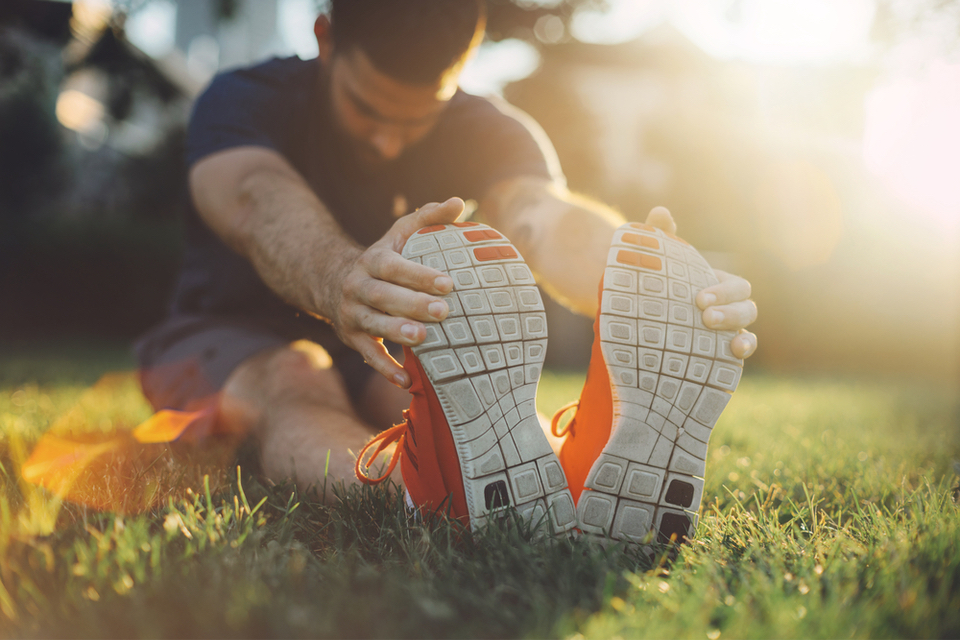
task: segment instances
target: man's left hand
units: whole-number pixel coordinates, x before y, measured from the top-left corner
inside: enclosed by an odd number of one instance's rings
[[[698,293],[695,302],[702,311],[702,321],[710,329],[739,331],[739,335],[731,341],[731,352],[741,358],[749,358],[757,349],[757,335],[744,329],[757,319],[757,306],[750,298],[752,289],[750,283],[743,278],[717,269],[713,270],[720,283],[705,288]],[[677,227],[669,211],[664,207],[655,207],[648,216],[646,223],[672,234],[676,234]]]
[[[741,358],[746,358],[753,354],[757,347],[757,336],[745,329],[757,319],[757,306],[750,298],[752,285],[744,278],[716,269],[713,271],[720,283],[700,290],[695,301],[698,307],[703,311],[702,320],[707,327],[718,330],[738,330],[740,334],[731,341],[731,349],[733,354]]]

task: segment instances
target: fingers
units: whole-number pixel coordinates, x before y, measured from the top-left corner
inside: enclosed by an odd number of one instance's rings
[[[356,263],[356,267],[344,282],[340,321],[336,326],[342,340],[360,353],[372,367],[402,389],[410,385],[409,377],[386,350],[379,338],[385,338],[400,344],[414,346],[426,339],[426,328],[422,322],[436,322],[444,319],[449,311],[447,304],[437,297],[453,291],[453,281],[447,274],[405,259],[400,254],[408,239],[423,227],[454,222],[464,209],[463,200],[452,198],[442,203],[431,203],[398,220],[382,239],[367,249]]]
[[[697,294],[696,301],[697,306],[703,310],[703,322],[707,327],[718,330],[740,330],[753,323],[757,318],[757,308],[755,303],[749,299],[752,289],[750,283],[743,278],[718,270],[714,270],[720,283],[703,289]]]
[[[426,337],[424,322],[437,322],[446,317],[450,309],[443,300],[374,278],[360,270],[345,281],[340,307],[339,321],[336,327],[343,340],[348,343],[348,337],[354,334],[363,334],[375,338],[385,338],[402,345],[413,346],[420,344]]]
[[[359,263],[364,272],[372,278],[411,290],[433,295],[445,295],[453,289],[453,282],[450,276],[438,270],[415,263],[406,259],[391,249],[375,245],[367,250],[361,257]]]
[[[465,206],[462,199],[454,197],[442,203],[429,203],[410,214],[402,217],[396,222],[384,238],[395,252],[399,254],[409,237],[424,227],[440,224],[446,224],[454,222],[463,211]]]
[[[707,327],[717,330],[739,330],[753,323],[757,317],[757,307],[751,299],[727,305],[712,306],[703,311],[702,316],[703,322]]]
[[[723,305],[748,300],[752,292],[752,288],[749,282],[743,278],[720,270],[713,270],[720,283],[701,289],[696,298],[696,304],[702,311],[713,305]]]
[[[452,222],[463,212],[464,203],[458,198],[453,198],[443,203],[432,203],[397,221],[386,235],[362,254],[343,281],[338,317],[335,326],[343,341],[362,353],[372,366],[397,384],[397,364],[382,347],[378,340],[384,338],[408,346],[420,344],[426,337],[424,322],[436,322],[444,319],[449,311],[447,303],[437,297],[450,293],[454,283],[447,274],[405,259],[399,254],[405,243],[414,233],[426,226]]]
[[[677,230],[677,226],[668,209],[662,206],[656,206],[650,212],[646,220],[646,224],[656,227],[668,233],[675,235]]]
[[[420,229],[433,225],[453,222],[463,212],[464,204],[460,198],[452,198],[442,203],[430,203],[397,221],[384,237],[368,249],[361,261],[371,277],[398,285],[413,290],[435,295],[445,295],[453,289],[452,279],[447,275],[437,270],[403,259],[400,253],[408,239]]]
[[[742,359],[750,357],[757,350],[757,336],[753,333],[742,329],[741,331],[731,342],[731,350],[734,355]]]
[[[421,321],[405,316],[393,316],[371,306],[363,304],[352,304],[340,314],[340,324],[336,328],[343,341],[348,343],[347,336],[354,334],[363,334],[373,338],[384,338],[401,345],[412,346],[418,345],[426,339],[427,331],[424,322],[438,322],[450,311],[445,302],[439,300],[429,304],[428,313],[417,313],[418,316],[428,315],[429,319]]]
[[[358,333],[345,340],[346,344],[360,353],[363,357],[365,362],[397,386],[404,389],[409,387],[411,383],[410,379],[402,367],[391,355],[381,341],[363,333]]]
[[[696,298],[696,304],[703,312],[703,322],[707,327],[717,330],[739,330],[739,334],[731,342],[731,350],[737,357],[746,358],[753,354],[757,347],[757,335],[743,329],[757,319],[757,306],[750,298],[752,291],[751,285],[747,280],[720,270],[714,270],[719,282],[700,291]],[[676,224],[667,208],[658,205],[651,210],[645,223],[671,234],[676,234],[677,228]]]
[[[443,301],[433,296],[411,290],[383,280],[368,277],[357,279],[356,283],[351,282],[348,286],[348,293],[353,301],[389,316],[427,322],[443,321],[448,312],[448,305]],[[383,334],[375,334],[384,337],[390,337]]]

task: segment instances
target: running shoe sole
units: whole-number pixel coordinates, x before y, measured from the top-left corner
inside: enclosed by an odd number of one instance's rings
[[[444,298],[450,310],[445,321],[426,324],[427,338],[413,350],[434,388],[455,440],[472,527],[476,528],[490,516],[512,506],[532,524],[540,523],[549,512],[553,532],[562,533],[577,527],[575,508],[563,470],[541,429],[536,410],[535,397],[547,346],[547,329],[543,303],[532,274],[515,247],[497,232],[479,223],[458,223],[422,228],[407,241],[402,256],[451,275],[455,289]]]
[[[590,470],[577,506],[581,532],[635,542],[657,541],[664,543],[693,537],[702,493],[708,442],[712,430],[741,378],[743,362],[731,353],[730,342],[737,332],[708,330],[694,301],[700,289],[718,283],[710,267],[693,246],[652,226],[629,222],[617,231],[606,264],[599,317],[601,346],[612,389],[613,423],[609,441]]]

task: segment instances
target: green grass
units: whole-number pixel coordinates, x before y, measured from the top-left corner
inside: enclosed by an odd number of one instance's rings
[[[7,351],[0,359],[0,632],[4,637],[582,637],[724,638],[960,637],[960,513],[954,460],[960,459],[960,415],[954,390],[916,383],[747,376],[718,425],[710,447],[704,501],[696,539],[673,560],[652,563],[637,551],[616,546],[605,549],[582,540],[545,540],[511,521],[472,537],[441,516],[418,523],[405,513],[393,487],[337,490],[341,499],[334,507],[259,478],[249,449],[239,452],[240,469],[213,478],[144,515],[113,516],[58,502],[49,495],[19,481],[17,462],[46,428],[85,397],[84,391],[105,371],[130,365],[125,351],[95,346],[88,349]],[[98,420],[135,423],[149,413],[132,384],[118,386],[107,407],[93,407]],[[547,413],[578,394],[581,376],[548,372],[542,381],[538,404]]]

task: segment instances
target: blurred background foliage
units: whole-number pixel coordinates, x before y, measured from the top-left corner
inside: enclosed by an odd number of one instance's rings
[[[488,44],[475,66],[500,67],[500,85],[484,85],[531,114],[551,137],[572,188],[617,207],[630,219],[640,219],[655,204],[671,207],[684,237],[703,250],[715,266],[742,274],[753,282],[761,349],[750,364],[771,370],[868,371],[957,379],[960,336],[960,181],[933,175],[960,169],[960,129],[944,129],[940,141],[946,155],[914,169],[928,182],[900,189],[895,177],[912,157],[889,160],[923,133],[924,96],[942,96],[942,109],[960,108],[960,4],[943,0],[846,0],[834,6],[869,6],[868,54],[803,61],[720,53],[664,17],[679,5],[648,0],[633,3],[654,18],[628,38],[593,39],[583,27],[591,16],[613,15],[631,3],[614,0],[489,0]],[[0,17],[0,342],[72,337],[130,339],[161,317],[179,259],[178,222],[184,199],[183,135],[192,100],[216,70],[302,49],[313,35],[305,19],[324,7],[313,0],[98,0],[71,2],[3,0]],[[590,323],[552,306],[551,323],[552,365],[583,366],[589,353]],[[759,2],[727,0],[722,17],[733,32],[749,23]],[[912,110],[897,110],[899,86],[913,82]],[[955,92],[924,93],[920,80]],[[165,16],[172,33],[158,37]]]

